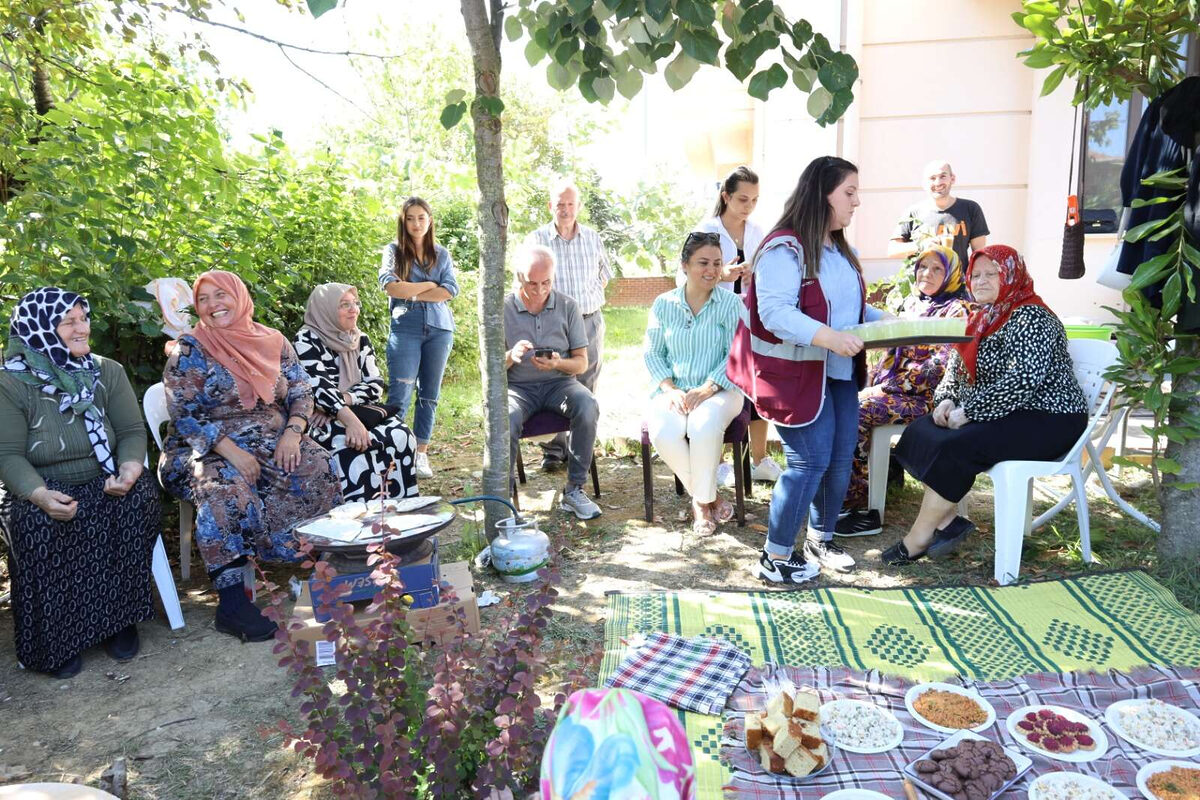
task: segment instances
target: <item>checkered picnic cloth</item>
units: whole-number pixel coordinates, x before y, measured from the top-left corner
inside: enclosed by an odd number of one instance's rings
[[[636,644],[605,682],[605,686],[632,689],[646,694],[674,707],[703,714],[720,715],[733,691],[751,665],[750,657],[739,649],[723,641],[699,637],[689,638],[663,633],[648,633],[641,644]]]
[[[906,710],[903,698],[913,682],[872,671],[865,672],[839,668],[793,668],[769,664],[750,670],[731,696],[725,722],[721,759],[733,772],[725,791],[726,798],[753,800],[824,796],[835,790],[856,788],[877,791],[891,797],[903,797],[903,768],[950,736],[921,726]],[[1054,771],[1074,771],[1098,778],[1129,797],[1137,797],[1136,774],[1139,768],[1163,757],[1140,750],[1122,739],[1103,721],[1104,709],[1118,700],[1155,698],[1194,712],[1200,707],[1200,669],[1148,667],[1127,674],[1118,671],[1056,674],[1046,672],[998,682],[947,679],[976,691],[996,709],[996,723],[980,734],[1004,746],[1010,746],[1032,759],[1033,767],[1010,789],[1025,793],[1035,777]],[[816,689],[823,702],[845,698],[864,700],[891,711],[904,728],[904,741],[897,747],[881,754],[858,754],[836,749],[829,768],[803,781],[763,773],[757,759],[744,746],[744,712],[764,709],[770,695],[787,686]],[[1008,732],[1004,722],[1013,711],[1028,705],[1061,705],[1099,722],[1108,739],[1108,749],[1099,759],[1084,763],[1071,763],[1054,760],[1021,747]]]

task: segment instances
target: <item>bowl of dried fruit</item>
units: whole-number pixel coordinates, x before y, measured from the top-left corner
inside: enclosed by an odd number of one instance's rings
[[[944,800],[990,800],[1005,791],[1031,768],[1033,761],[1013,748],[1003,747],[991,740],[967,730],[961,730],[904,768],[904,773],[928,793]]]
[[[1035,705],[1019,709],[1010,714],[1006,721],[1007,730],[1021,746],[1031,751],[1055,760],[1074,763],[1088,762],[1102,757],[1108,748],[1108,739],[1099,723],[1076,711],[1058,706]]]
[[[905,696],[905,705],[910,714],[924,726],[943,733],[953,733],[960,730],[983,731],[990,727],[996,720],[995,708],[977,693],[956,685],[935,682],[919,684],[910,688]]]

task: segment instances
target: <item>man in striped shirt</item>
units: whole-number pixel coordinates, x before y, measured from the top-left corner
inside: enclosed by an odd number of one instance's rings
[[[574,300],[583,316],[588,344],[588,369],[576,379],[594,394],[602,363],[605,326],[602,310],[605,300],[604,290],[612,275],[607,254],[599,234],[593,229],[577,222],[580,206],[579,189],[569,180],[563,179],[551,184],[549,208],[554,220],[532,232],[525,240],[525,245],[539,245],[549,248],[556,260],[555,291]],[[542,444],[543,454],[542,469],[552,471],[562,467],[567,457],[567,434],[559,434],[553,441]]]

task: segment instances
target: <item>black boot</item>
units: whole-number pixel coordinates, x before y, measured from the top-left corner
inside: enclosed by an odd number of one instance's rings
[[[131,660],[138,654],[140,645],[137,627],[136,623],[129,625],[108,639],[104,643],[106,651],[111,658],[120,662]]]
[[[219,631],[250,642],[265,641],[272,638],[277,628],[276,624],[264,616],[259,609],[247,599],[242,582],[218,589],[219,603],[216,613],[215,627]]]
[[[62,665],[55,669],[45,670],[45,673],[53,678],[62,680],[75,677],[81,671],[83,662],[81,654],[77,654]]]

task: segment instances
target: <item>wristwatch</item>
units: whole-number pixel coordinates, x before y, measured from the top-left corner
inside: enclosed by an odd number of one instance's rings
[[[298,434],[303,435],[304,429],[298,424],[293,423],[285,426],[286,430],[294,431]]]

